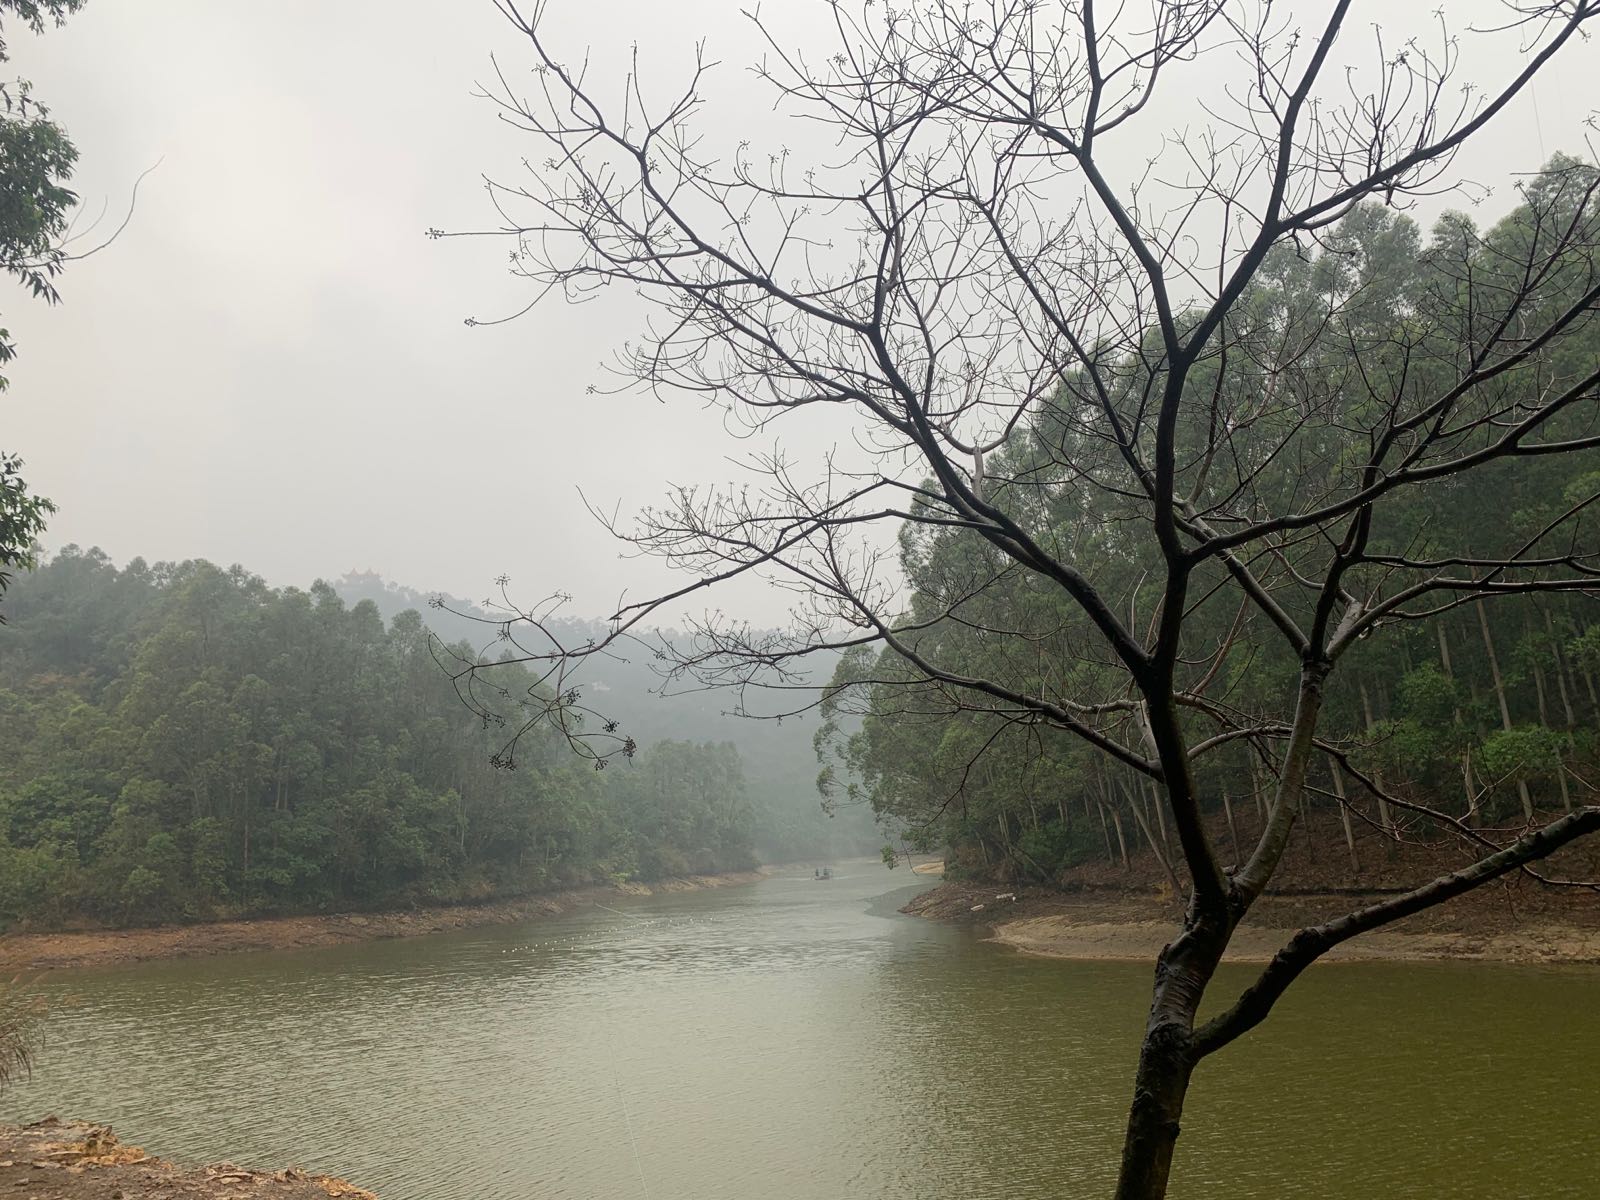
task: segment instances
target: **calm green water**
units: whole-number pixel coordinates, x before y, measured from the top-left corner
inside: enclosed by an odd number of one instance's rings
[[[1028,960],[952,929],[896,915],[907,877],[861,863],[822,885],[803,874],[744,887],[638,901],[517,927],[322,950],[174,962],[53,976],[51,1040],[34,1078],[0,1103],[12,1119],[54,1112],[109,1121],[155,1152],[190,1159],[302,1165],[343,1173],[391,1200],[717,1200],[1097,1198],[1108,1196],[1149,974],[1143,965]],[[1599,1196],[1600,972],[1370,963],[1315,970],[1264,1028],[1208,1066],[1198,1080],[1180,1145],[1176,1196],[1196,1200],[1571,1197]]]

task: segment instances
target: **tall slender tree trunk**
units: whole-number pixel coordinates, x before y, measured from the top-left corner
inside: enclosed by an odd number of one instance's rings
[[[1116,837],[1122,868],[1127,872],[1131,867],[1123,826],[1120,817],[1120,812],[1114,804],[1111,808],[1111,815]]]
[[[1302,828],[1309,862],[1315,865],[1316,859],[1316,850],[1312,816],[1312,801],[1310,793],[1303,793],[1301,797],[1301,813],[1299,821]]]
[[[1362,705],[1366,732],[1370,735],[1373,731],[1376,724],[1370,697],[1364,680],[1359,685],[1359,693]],[[1385,833],[1392,833],[1394,829],[1389,807],[1385,799],[1380,794],[1377,799],[1380,826]],[[1381,777],[1374,772],[1373,778],[1381,785]]]
[[[1498,703],[1503,730],[1508,731],[1514,729],[1509,709],[1508,700],[1484,604],[1480,599],[1474,606],[1477,611],[1492,683]],[[1531,822],[1534,816],[1531,794],[1526,781],[1519,779],[1517,785],[1518,793],[1525,819]]]
[[[1181,900],[1183,893],[1183,888],[1169,859],[1165,849],[1158,840],[1150,821],[1143,812],[1138,800],[1138,788],[1129,789],[1130,800],[1135,819],[1163,870],[1173,890],[1174,896]]]
[[[1545,608],[1543,612],[1545,627],[1555,657],[1557,685],[1566,719],[1567,727],[1571,729],[1576,727],[1577,721],[1572,700],[1572,694],[1576,689],[1576,679],[1572,678],[1570,664],[1562,647],[1561,640],[1556,629],[1553,616],[1549,608]]]
[[[1266,788],[1260,764],[1253,752],[1250,756],[1250,774],[1252,786],[1252,792],[1260,821],[1264,828],[1268,816],[1265,796]]]
[[[1153,782],[1148,785],[1147,792],[1151,808],[1154,812],[1156,825],[1162,845],[1169,856],[1171,852],[1171,840],[1165,816],[1165,807]]]
[[[1234,860],[1237,864],[1241,859],[1240,841],[1229,794],[1225,789],[1222,796],[1226,820],[1229,831]]]
[[[1454,683],[1455,678],[1451,661],[1446,623],[1441,619],[1436,625],[1441,664],[1444,675]],[[1455,724],[1461,724],[1461,714],[1456,689],[1452,686],[1452,713]]]
[[[1570,729],[1575,728],[1577,721],[1567,681],[1567,671],[1558,646],[1555,651],[1556,657],[1556,667],[1555,672],[1558,694],[1562,707],[1566,728]]]
[[[1347,846],[1352,872],[1359,875],[1360,869],[1360,862],[1354,837],[1351,817],[1341,770],[1338,761],[1331,761],[1330,766],[1333,785],[1341,817],[1344,836]]]

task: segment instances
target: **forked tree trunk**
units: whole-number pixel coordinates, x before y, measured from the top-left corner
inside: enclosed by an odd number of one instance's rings
[[[1183,1108],[1193,1069],[1185,1041],[1170,1033],[1165,1036],[1152,1029],[1142,1043],[1135,1084],[1135,1096],[1129,1115],[1115,1200],[1162,1200],[1166,1195],[1174,1150],[1179,1135]]]
[[[1115,1200],[1164,1200],[1188,1088],[1196,1062],[1193,1038],[1194,1021],[1201,1000],[1231,935],[1231,924],[1224,918],[1221,923],[1192,920],[1178,938],[1161,952],[1156,968],[1151,1013],[1142,1041]]]
[[[1237,923],[1273,875],[1301,810],[1307,774],[1314,752],[1314,734],[1321,705],[1326,665],[1308,665],[1302,675],[1293,728],[1283,757],[1266,829],[1249,861],[1232,874],[1221,895],[1198,888],[1190,900],[1182,932],[1159,954],[1154,977],[1150,1013],[1141,1047],[1115,1200],[1164,1200],[1188,1087],[1199,1056],[1194,1034],[1196,1015]]]

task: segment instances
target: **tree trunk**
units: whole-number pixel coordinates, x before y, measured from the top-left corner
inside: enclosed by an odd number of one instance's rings
[[[1451,663],[1447,630],[1445,622],[1441,620],[1436,623],[1437,634],[1441,663],[1444,675],[1454,683],[1455,679]],[[1452,706],[1454,722],[1459,725],[1461,720],[1461,715],[1459,705],[1455,699],[1457,693],[1452,687]]]
[[[1163,870],[1173,890],[1174,897],[1181,902],[1183,895],[1183,888],[1172,866],[1149,821],[1142,811],[1138,802],[1137,789],[1130,789],[1130,798],[1135,819]]]
[[[1240,842],[1230,797],[1225,789],[1222,798],[1233,851],[1234,862],[1238,863],[1241,859]]]
[[[1265,789],[1262,781],[1259,763],[1253,752],[1249,754],[1250,777],[1252,788],[1252,793],[1258,813],[1258,818],[1264,828],[1267,819],[1267,811],[1264,795]]]
[[[1576,687],[1576,680],[1569,689],[1570,668],[1554,623],[1553,617],[1549,609],[1545,608],[1543,613],[1546,629],[1554,654],[1556,665],[1556,678],[1568,729],[1575,729],[1577,722],[1571,695]]]
[[[1136,1076],[1134,1098],[1129,1111],[1122,1162],[1114,1200],[1161,1200],[1165,1197],[1186,1094],[1193,1070],[1183,1032],[1152,1024],[1142,1043]]]
[[[1503,731],[1513,730],[1508,701],[1483,601],[1479,600],[1474,604],[1477,611],[1488,663],[1501,717]],[[1517,789],[1525,819],[1532,822],[1534,814],[1530,791],[1525,780],[1518,780]]]
[[[1555,676],[1557,683],[1558,694],[1562,705],[1566,728],[1571,729],[1576,727],[1576,718],[1567,681],[1567,672],[1558,646],[1556,650],[1556,665]]]
[[[1169,855],[1171,851],[1171,841],[1165,817],[1165,807],[1154,784],[1150,783],[1147,788],[1151,807],[1155,815],[1156,827],[1160,837],[1162,846]]]
[[[1186,1095],[1196,1061],[1193,1040],[1194,1018],[1232,932],[1231,918],[1219,915],[1208,918],[1192,913],[1182,933],[1160,953],[1156,967],[1150,1014],[1142,1041],[1115,1200],[1164,1200]]]
[[[1337,761],[1331,761],[1330,766],[1334,789],[1337,799],[1342,821],[1343,830],[1353,873],[1359,876],[1360,868],[1359,859],[1353,833],[1352,823],[1340,766]]]
[[[1363,680],[1359,685],[1359,692],[1363,710],[1366,731],[1370,736],[1375,726],[1373,710],[1366,684]],[[1380,828],[1386,833],[1392,833],[1393,826],[1387,801],[1380,794],[1377,798]],[[1381,787],[1381,778],[1374,771],[1373,778]]]

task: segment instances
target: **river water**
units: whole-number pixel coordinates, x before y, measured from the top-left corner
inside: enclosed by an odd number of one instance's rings
[[[32,1078],[0,1101],[11,1120],[53,1113],[110,1122],[155,1153],[191,1160],[300,1165],[344,1175],[392,1200],[808,1200],[840,1198],[1100,1200],[1109,1195],[1150,975],[1146,965],[1035,960],[894,910],[917,890],[879,865],[851,864],[826,884],[801,872],[746,886],[628,901],[528,924],[337,948],[176,961],[51,976],[49,1042]],[[1173,1197],[1203,1200],[1579,1197],[1599,1196],[1600,971],[1453,965],[1349,964],[1319,967],[1300,982],[1266,1026],[1206,1065],[1196,1079],[1179,1151]],[[1220,982],[1237,987],[1249,976],[1235,967]]]

